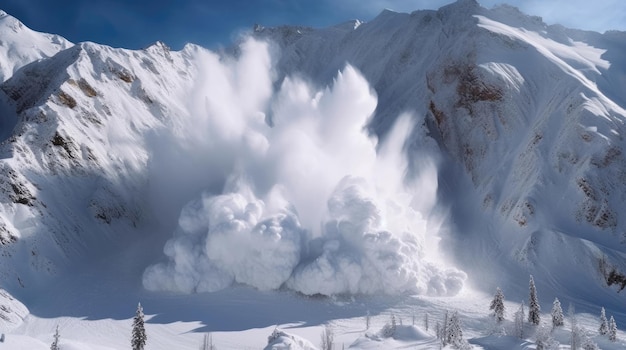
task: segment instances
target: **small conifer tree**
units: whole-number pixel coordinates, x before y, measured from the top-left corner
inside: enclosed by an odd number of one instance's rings
[[[607,320],[605,311],[604,307],[601,308],[600,323],[599,329],[598,331],[600,335],[604,335],[608,334],[609,329],[608,324],[608,320]]]
[[[615,320],[613,316],[611,316],[609,322],[609,331],[608,329],[609,340],[613,342],[616,342],[617,338],[617,326]]]
[[[498,323],[502,322],[504,319],[505,308],[504,303],[504,296],[500,288],[498,287],[495,294],[493,299],[490,305],[490,310],[493,310],[494,314],[493,314],[495,318]]]
[[[446,343],[458,348],[463,347],[464,343],[460,320],[457,312],[455,310],[448,319],[447,333],[445,337],[446,339]]]
[[[50,349],[53,350],[60,350],[59,341],[60,337],[58,324],[56,327],[55,333],[53,336],[53,342],[51,345]]]
[[[564,325],[564,318],[562,308],[560,302],[556,297],[553,303],[553,307],[551,312],[552,320],[552,324],[554,328],[559,327]]]
[[[535,286],[534,280],[531,274],[529,285],[529,307],[528,322],[535,325],[540,325],[540,307],[537,296],[537,292]]]
[[[131,345],[133,350],[143,350],[146,344],[147,338],[144,325],[144,317],[143,308],[139,302],[136,312],[136,314],[133,320],[133,325],[131,341]]]

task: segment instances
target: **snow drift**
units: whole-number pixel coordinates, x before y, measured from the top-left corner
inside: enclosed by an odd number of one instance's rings
[[[202,71],[209,72],[213,79],[204,79],[192,104],[198,101],[192,120],[203,120],[204,124],[192,123],[195,129],[182,134],[202,135],[194,144],[198,153],[205,155],[225,154],[231,172],[222,180],[225,185],[222,193],[205,192],[202,196],[184,207],[174,236],[163,249],[169,261],[150,266],[143,275],[145,288],[187,293],[215,291],[239,282],[264,290],[278,289],[283,286],[305,294],[412,293],[452,295],[460,290],[466,277],[462,271],[444,269],[425,258],[424,241],[437,235],[437,231],[428,232],[425,218],[415,209],[428,210],[435,200],[437,171],[434,162],[423,161],[424,167],[409,175],[404,145],[414,130],[413,118],[407,115],[399,119],[386,142],[380,143],[365,130],[378,102],[376,96],[360,73],[349,65],[339,72],[331,86],[317,91],[300,78],[287,77],[275,94],[270,94],[272,81],[267,45],[250,39],[242,47],[242,55],[234,62],[205,61]]]

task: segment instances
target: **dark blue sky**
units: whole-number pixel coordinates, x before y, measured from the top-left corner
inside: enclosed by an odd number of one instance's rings
[[[2,0],[0,8],[19,19],[32,29],[61,35],[74,42],[92,41],[117,47],[137,49],[159,40],[179,50],[187,41],[214,48],[220,44],[227,44],[239,31],[250,28],[256,23],[268,26],[284,24],[297,24],[322,27],[353,19],[369,20],[385,8],[406,12],[423,8],[435,9],[454,0],[227,0],[150,0]],[[570,27],[603,31],[607,29],[626,29],[626,0],[605,0],[593,2],[586,0],[479,0],[483,6],[490,7],[497,3],[506,2],[518,7],[527,13],[541,16],[549,23],[560,23]]]

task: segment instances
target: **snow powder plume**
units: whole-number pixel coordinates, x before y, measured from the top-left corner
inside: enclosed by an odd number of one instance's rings
[[[206,79],[199,79],[198,94],[191,101],[194,113],[187,126],[181,126],[180,134],[191,137],[175,137],[179,149],[194,149],[200,167],[184,169],[194,174],[205,187],[204,195],[184,206],[174,235],[163,248],[168,261],[148,267],[142,281],[147,289],[189,293],[221,290],[236,282],[264,290],[286,287],[305,294],[417,293],[439,295],[454,295],[462,288],[466,275],[459,270],[442,268],[425,257],[424,248],[436,233],[427,230],[427,222],[421,213],[429,213],[435,201],[437,180],[436,166],[426,156],[416,174],[407,175],[408,162],[405,147],[409,137],[415,137],[415,117],[407,114],[399,117],[383,143],[368,134],[365,128],[377,105],[377,98],[367,82],[356,69],[348,65],[339,73],[331,86],[317,91],[301,79],[287,77],[276,93],[272,94],[271,64],[266,44],[250,40],[242,46],[242,55],[236,60],[221,59],[216,55],[208,54],[204,63]],[[206,184],[222,185],[219,190]]]

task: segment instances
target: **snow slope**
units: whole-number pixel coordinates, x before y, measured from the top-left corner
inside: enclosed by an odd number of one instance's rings
[[[160,42],[138,52],[89,43],[71,44],[58,37],[32,32],[8,15],[1,15],[3,81],[0,95],[0,285],[14,296],[7,299],[11,347],[46,348],[56,324],[61,323],[69,348],[125,348],[128,339],[104,340],[125,333],[138,298],[152,316],[148,326],[159,348],[197,348],[204,331],[213,331],[220,348],[261,348],[276,325],[291,330],[273,347],[318,344],[323,323],[335,325],[342,343],[353,348],[438,348],[432,329],[405,327],[396,339],[384,339],[362,328],[364,314],[375,309],[377,330],[392,311],[406,320],[418,311],[441,321],[443,309],[460,310],[471,344],[484,348],[528,347],[534,340],[534,328],[525,341],[490,334],[486,306],[496,285],[514,302],[525,299],[528,274],[533,273],[545,306],[556,296],[577,306],[586,329],[593,332],[599,307],[604,305],[620,324],[626,321],[619,286],[625,278],[623,201],[626,195],[623,147],[626,33],[592,33],[550,26],[507,5],[488,10],[469,0],[461,0],[435,11],[418,11],[408,14],[385,11],[369,23],[351,22],[321,29],[299,27],[255,28],[252,36],[263,41],[244,39],[230,52],[211,52],[191,44],[175,53]],[[605,348],[622,346],[594,337]],[[555,334],[566,343],[566,332]]]

